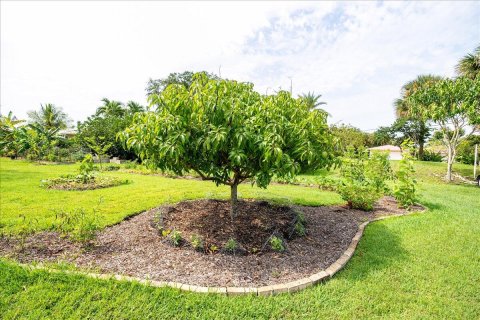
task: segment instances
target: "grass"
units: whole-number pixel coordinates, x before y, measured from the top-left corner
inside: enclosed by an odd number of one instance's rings
[[[326,283],[312,287],[298,293],[267,297],[229,297],[189,293],[167,288],[162,289],[146,287],[139,284],[107,280],[98,280],[62,273],[51,274],[40,270],[29,270],[7,260],[0,260],[0,318],[11,319],[69,318],[74,319],[94,318],[117,319],[224,319],[228,318],[263,319],[281,318],[290,319],[331,319],[371,318],[404,319],[476,319],[480,318],[480,226],[480,190],[472,186],[442,184],[428,177],[428,173],[442,168],[442,164],[431,166],[427,163],[421,163],[419,169],[421,202],[429,206],[429,212],[376,222],[367,226],[365,233],[353,258],[342,271]],[[314,201],[313,190],[317,196],[324,194],[314,189],[299,189],[291,187],[281,190],[276,187],[265,190],[263,196],[281,197],[283,191],[298,202]],[[49,171],[29,164],[18,163],[17,174],[16,179],[21,179],[23,171],[32,171],[28,177],[34,182],[38,177],[37,170],[43,170],[40,176]],[[149,176],[158,183],[136,179],[129,187],[142,183],[148,183],[145,188],[160,185],[167,189],[168,183],[162,178]],[[195,195],[202,195],[207,190],[218,190],[200,182],[199,191],[190,191]],[[145,189],[143,194],[138,192],[139,203],[150,196]],[[339,199],[330,195],[322,200],[335,202]],[[4,184],[2,180],[2,216],[5,200],[3,196]],[[8,182],[22,185],[12,176]],[[28,182],[25,190],[36,190]],[[6,165],[2,162],[2,179]],[[254,190],[242,189],[245,194]],[[176,185],[180,179],[169,183]],[[70,170],[63,167],[54,170]],[[176,192],[165,189],[165,193]]]
[[[120,222],[126,217],[166,203],[172,203],[187,199],[193,199],[209,197],[226,199],[229,195],[230,190],[225,186],[216,187],[214,183],[205,181],[165,178],[157,176],[115,172],[101,173],[105,175],[131,180],[129,184],[109,188],[83,191],[71,191],[47,189],[40,187],[41,180],[75,172],[77,165],[42,165],[34,164],[24,161],[14,161],[4,158],[0,158],[0,190],[1,194],[0,203],[1,212],[0,221],[0,233],[17,233],[23,221],[31,222],[33,230],[48,230],[54,227],[56,213],[60,211],[70,212],[81,208],[92,214],[95,207],[95,214],[99,214],[99,222],[102,227]],[[322,205],[340,203],[341,199],[337,194],[312,188],[306,189],[301,187],[286,185],[271,185],[266,189],[262,189],[243,184],[239,188],[239,196],[245,198],[256,198],[269,199],[279,202],[290,202],[311,205]]]

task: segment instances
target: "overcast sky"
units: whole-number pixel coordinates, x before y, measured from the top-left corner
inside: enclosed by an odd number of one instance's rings
[[[322,100],[328,103],[325,109],[331,114],[330,123],[343,122],[368,130],[393,123],[394,117],[392,103],[398,96],[401,85],[421,74],[454,75],[454,67],[459,59],[480,44],[480,1],[459,2],[294,2],[230,2],[94,2],[25,2],[1,1],[1,114],[13,111],[17,117],[24,118],[28,110],[37,109],[41,103],[53,103],[62,107],[74,121],[83,120],[95,111],[103,97],[126,102],[132,100],[146,104],[145,85],[149,78],[162,78],[173,72],[207,70],[226,78],[252,82],[260,93],[289,89],[292,80],[294,95],[310,91],[322,95]]]

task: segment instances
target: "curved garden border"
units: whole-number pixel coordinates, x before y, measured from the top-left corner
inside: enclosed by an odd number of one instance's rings
[[[365,222],[360,225],[348,248],[339,259],[338,259],[327,268],[308,277],[285,283],[259,287],[208,287],[192,285],[175,282],[170,282],[151,280],[134,277],[112,274],[102,274],[68,270],[54,269],[48,267],[40,264],[34,266],[27,264],[20,264],[27,268],[44,270],[55,273],[63,273],[81,275],[97,279],[113,279],[123,281],[137,282],[146,285],[156,287],[169,287],[191,292],[204,293],[213,293],[229,295],[258,295],[267,296],[287,292],[291,293],[299,291],[305,288],[327,280],[341,270],[353,256],[356,248],[363,234],[365,228],[369,223],[390,218],[408,215],[416,213],[424,212],[428,209],[425,208],[421,211],[414,211],[406,213],[379,217]]]

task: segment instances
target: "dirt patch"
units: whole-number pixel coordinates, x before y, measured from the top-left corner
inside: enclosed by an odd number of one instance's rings
[[[341,206],[321,207],[312,207],[298,206],[294,208],[303,211],[306,221],[307,235],[303,237],[296,237],[288,241],[287,250],[282,253],[267,251],[256,254],[243,255],[206,254],[186,247],[174,247],[164,241],[152,222],[158,209],[145,212],[106,229],[99,233],[93,247],[88,250],[83,250],[55,233],[43,233],[35,235],[27,240],[24,251],[16,250],[18,244],[14,239],[0,238],[0,255],[12,257],[22,262],[43,261],[65,261],[77,264],[80,268],[92,268],[105,273],[112,273],[164,281],[172,281],[205,286],[260,286],[281,283],[302,278],[326,268],[341,256],[350,243],[361,223],[379,216],[405,213],[392,198],[385,198],[379,201],[372,212],[347,209]],[[226,228],[218,235],[225,239],[229,232],[245,232],[241,230],[231,230]],[[205,231],[210,230],[208,226],[204,227],[196,226],[187,229]],[[177,227],[188,222],[184,219],[178,219]],[[192,205],[186,202],[177,206],[187,206]],[[247,207],[254,204],[246,203]],[[420,210],[421,206],[413,209]]]

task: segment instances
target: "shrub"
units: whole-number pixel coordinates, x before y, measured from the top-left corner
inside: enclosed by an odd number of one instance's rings
[[[272,236],[269,241],[272,250],[279,252],[283,252],[285,249],[282,239],[276,236]]]
[[[168,238],[170,242],[173,246],[180,246],[180,245],[182,241],[182,237],[180,232],[175,230],[174,230],[169,234]]]
[[[226,243],[224,249],[225,247],[225,250],[232,253],[236,251],[237,250],[239,246],[237,241],[233,238],[230,238]]]
[[[191,243],[192,247],[196,250],[201,250],[203,247],[204,246],[202,238],[199,235],[195,234],[191,236]]]
[[[303,212],[299,212],[296,212],[296,220],[294,226],[294,232],[299,236],[305,236],[306,234],[306,227],[305,229],[306,220]]]
[[[120,168],[120,166],[118,165],[111,164],[106,166],[103,169],[103,171],[118,171]]]
[[[426,150],[424,153],[422,160],[424,161],[437,162],[441,162],[442,160],[442,155],[438,152],[430,151]]]
[[[58,220],[58,224],[56,225],[56,229],[62,233],[62,235],[67,236],[72,240],[80,243],[85,245],[91,242],[94,238],[98,229],[99,229],[98,218],[95,210],[93,210],[92,214],[87,214],[84,209],[79,209],[72,212],[60,212],[56,214],[56,219]]]
[[[397,181],[394,188],[394,196],[398,201],[400,206],[404,208],[408,208],[414,204],[416,199],[416,181],[414,177],[415,171],[413,164],[413,158],[409,150],[408,142],[401,145],[404,147],[403,158],[400,162],[399,168],[396,174],[397,178]]]
[[[349,182],[349,183],[338,186],[337,191],[341,195],[342,199],[346,200],[349,208],[353,209],[357,209],[369,211],[373,209],[373,204],[383,195],[379,192],[372,186],[355,182]]]
[[[306,234],[306,230],[304,225],[299,221],[297,221],[294,226],[295,233],[299,236],[305,236]]]
[[[349,148],[342,159],[341,172],[342,179],[337,188],[338,192],[347,203],[350,208],[360,209],[369,211],[373,209],[373,205],[388,189],[385,182],[393,177],[391,168],[387,158],[387,154],[374,152],[369,156],[368,151],[364,149],[360,149],[356,152],[353,148]]]

